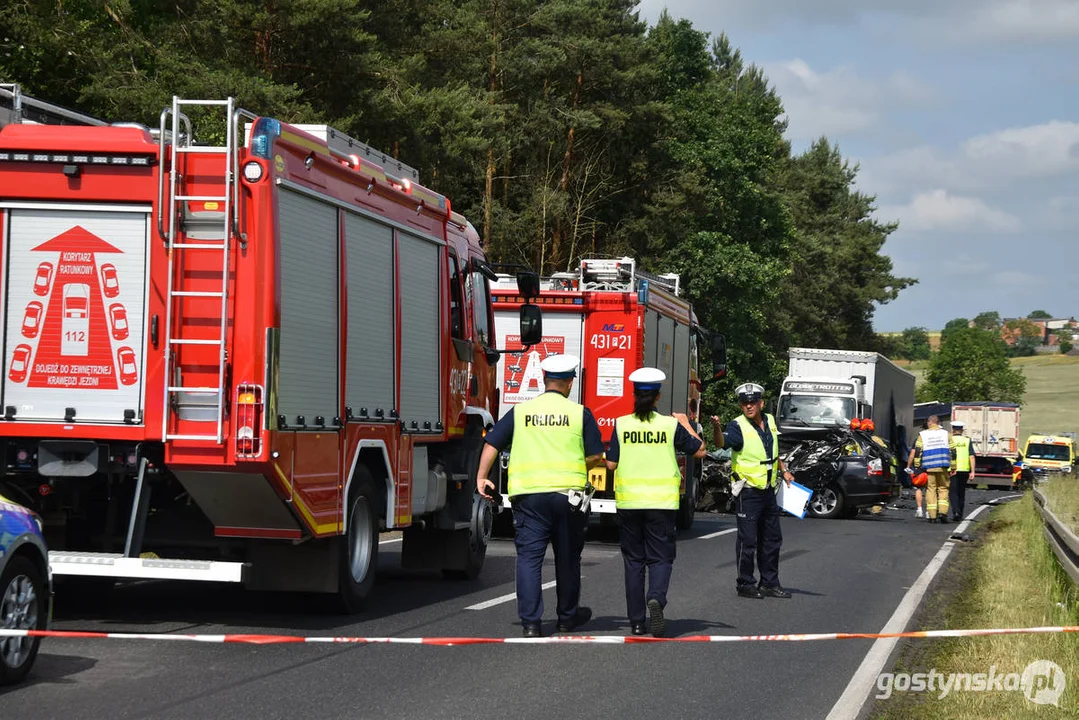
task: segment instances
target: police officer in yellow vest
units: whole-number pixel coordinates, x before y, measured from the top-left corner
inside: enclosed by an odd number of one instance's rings
[[[728,424],[723,432],[719,431],[720,419],[713,416],[714,441],[718,447],[729,447],[732,451],[732,490],[745,481],[737,495],[737,522],[736,561],[738,569],[737,590],[740,597],[759,598],[763,597],[790,598],[791,594],[780,585],[778,574],[779,555],[782,539],[780,524],[781,511],[776,498],[776,487],[780,476],[789,485],[794,478],[779,457],[777,427],[773,417],[763,412],[763,387],[754,383],[746,383],[735,389],[743,415]],[[754,561],[760,573],[760,583],[755,582]]]
[[[499,451],[512,445],[508,469],[508,489],[515,527],[516,567],[516,593],[524,637],[540,637],[543,605],[541,581],[543,561],[548,543],[553,545],[557,591],[557,632],[568,632],[587,622],[592,614],[590,608],[579,606],[581,554],[583,550],[587,515],[579,510],[589,468],[602,464],[603,443],[599,428],[591,412],[569,398],[580,359],[569,355],[555,355],[543,360],[545,393],[513,407],[486,435],[477,478],[477,491],[488,499],[495,486],[487,477]]]
[[[681,474],[675,453],[679,451],[702,459],[706,453],[704,443],[692,428],[686,414],[661,415],[654,410],[666,375],[658,368],[645,367],[632,372],[628,378],[634,385],[634,412],[616,419],[606,456],[608,468],[615,471],[614,481],[617,509],[620,521],[620,543],[624,564],[627,611],[633,635],[645,635],[645,608],[650,616],[652,636],[663,637],[666,630],[664,611],[676,548],[676,515],[680,498]],[[648,578],[648,591],[645,595],[646,567]]]
[[[953,521],[958,522],[963,519],[965,506],[965,492],[968,481],[973,480],[976,476],[976,457],[972,446],[971,439],[963,434],[965,425],[962,421],[952,421],[951,449],[954,460],[954,468],[951,472],[949,493],[950,507]]]

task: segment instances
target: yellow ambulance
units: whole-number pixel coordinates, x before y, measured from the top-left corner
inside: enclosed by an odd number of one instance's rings
[[[1032,434],[1027,438],[1023,453],[1024,466],[1036,473],[1054,472],[1071,473],[1076,467],[1076,432],[1052,434]]]

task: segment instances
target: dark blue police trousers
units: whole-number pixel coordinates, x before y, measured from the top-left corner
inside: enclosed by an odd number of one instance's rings
[[[780,525],[781,510],[776,500],[775,488],[758,489],[745,485],[737,497],[737,524],[736,559],[738,569],[737,588],[743,588],[757,585],[754,575],[754,561],[760,573],[760,585],[771,587],[779,586],[778,567],[782,536]]]
[[[557,616],[559,621],[570,622],[575,618],[579,605],[581,556],[583,550],[587,518],[585,514],[573,511],[565,494],[556,492],[515,495],[511,499],[515,530],[516,564],[516,587],[519,616],[524,624],[540,623],[543,615],[542,582],[542,566],[548,543],[553,545],[557,599]]]
[[[624,561],[626,602],[628,619],[632,623],[645,622],[646,600],[658,600],[662,608],[667,606],[667,594],[676,553],[676,510],[645,509],[621,510],[617,511],[621,522],[620,535],[620,546]],[[646,596],[645,589],[646,568],[648,579],[648,590]]]

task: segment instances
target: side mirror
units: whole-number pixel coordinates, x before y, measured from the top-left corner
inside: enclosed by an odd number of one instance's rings
[[[490,266],[485,262],[474,257],[471,261],[472,270],[479,272],[490,281],[494,282],[498,280],[498,276]]]
[[[516,276],[517,285],[519,294],[528,302],[540,296],[540,281],[539,274],[534,271],[519,271]]]
[[[520,309],[520,341],[522,345],[527,346],[534,345],[540,343],[542,339],[542,312],[539,306],[530,304],[525,304]]]
[[[712,338],[711,356],[713,369],[713,375],[712,380],[716,380],[724,378],[727,373],[727,362],[725,340],[725,336],[716,334]]]

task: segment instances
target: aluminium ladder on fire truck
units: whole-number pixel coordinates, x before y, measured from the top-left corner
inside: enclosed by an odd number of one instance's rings
[[[83,125],[104,126],[109,123],[96,118],[24,95],[18,83],[0,83],[0,127],[9,124]]]
[[[239,149],[239,125],[242,118],[254,120],[256,115],[235,107],[233,97],[222,100],[188,100],[174,96],[171,109],[165,108],[160,117],[159,156],[164,159],[166,140],[171,139],[169,146],[170,161],[168,187],[164,188],[164,167],[159,174],[159,199],[158,232],[165,244],[168,257],[165,330],[166,346],[166,380],[164,393],[163,440],[224,441],[227,365],[228,291],[231,239],[236,234],[244,242],[236,217],[239,191],[236,175]],[[180,156],[197,153],[224,154],[224,171],[220,194],[195,195],[182,192],[183,178],[177,167]],[[212,386],[190,386],[184,384],[177,359],[178,347],[185,345],[204,345],[217,347],[217,382]],[[220,286],[212,291],[177,288],[177,269],[188,252],[220,254]],[[186,298],[213,298],[221,301],[217,336],[209,339],[184,337],[179,309]],[[189,107],[225,110],[226,141],[224,146],[194,145],[191,121],[182,111]],[[190,421],[214,422],[214,431],[195,434],[170,432],[170,409],[174,407],[182,417],[182,410],[195,410],[186,419]],[[188,203],[220,203],[222,211],[205,213],[209,217],[198,219],[188,212]],[[185,210],[182,237],[178,237],[176,225],[178,206],[181,202]],[[166,124],[171,117],[171,132],[166,132]]]

